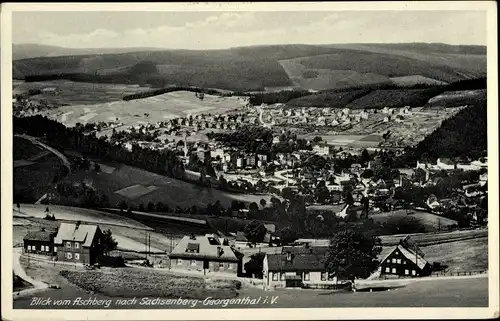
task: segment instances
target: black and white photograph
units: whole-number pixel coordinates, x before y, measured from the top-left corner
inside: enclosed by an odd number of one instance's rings
[[[318,318],[311,308],[332,308],[327,317],[335,315],[334,308],[349,308],[361,318],[376,317],[369,308],[455,308],[492,317],[498,310],[498,110],[495,2],[490,1],[373,3],[244,3],[110,4],[12,4],[2,5],[2,298],[9,304],[11,317],[63,319],[111,318],[112,311],[120,310],[121,318],[182,318],[184,312],[203,318],[229,318],[225,313],[239,310],[238,318]],[[397,318],[420,317],[416,309]]]

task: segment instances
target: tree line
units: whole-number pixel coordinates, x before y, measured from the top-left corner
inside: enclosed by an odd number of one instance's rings
[[[107,141],[105,137],[97,138],[95,132],[85,135],[83,128],[69,128],[58,122],[39,115],[28,117],[13,117],[13,123],[14,133],[19,134],[25,134],[37,137],[42,137],[55,147],[65,149],[74,150],[110,161],[122,163],[141,168],[145,170],[175,178],[184,178],[185,174],[183,164],[177,157],[174,151],[166,150],[156,151],[133,144],[131,152],[119,144],[113,144]]]

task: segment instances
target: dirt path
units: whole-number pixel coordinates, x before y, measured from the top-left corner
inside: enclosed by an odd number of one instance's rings
[[[33,285],[33,288],[26,289],[21,291],[15,292],[14,293],[15,296],[30,295],[38,291],[48,288],[48,284],[38,280],[36,280],[26,274],[26,272],[22,266],[20,262],[20,258],[22,253],[22,248],[13,248],[13,272],[25,281]]]
[[[55,149],[41,142],[34,137],[26,135],[15,135],[15,137],[18,137],[29,140],[31,142],[36,145],[38,145],[42,147],[56,155],[59,159],[60,158],[63,163],[67,168],[68,169],[68,173],[71,173],[71,169],[69,160],[61,153]]]

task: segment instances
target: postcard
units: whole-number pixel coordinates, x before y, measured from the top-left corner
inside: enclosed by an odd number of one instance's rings
[[[499,314],[498,275],[498,94],[496,18],[495,3],[487,1],[260,3],[5,3],[1,7],[2,133],[2,314],[6,320],[333,319],[492,318]]]

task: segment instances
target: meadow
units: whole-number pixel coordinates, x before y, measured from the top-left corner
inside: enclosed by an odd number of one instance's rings
[[[148,91],[152,89],[150,86],[142,86],[131,84],[111,84],[83,82],[78,82],[67,80],[55,80],[51,81],[29,82],[17,82],[13,89],[13,94],[22,94],[26,93],[30,90],[41,90],[45,88],[54,88],[57,94],[47,93],[43,93],[29,97],[31,101],[45,101],[48,105],[57,107],[71,105],[89,105],[105,103],[121,100],[123,96],[140,92]]]
[[[374,222],[383,224],[389,220],[389,219],[398,218],[412,217],[417,219],[419,223],[426,227],[426,231],[431,232],[437,231],[440,229],[446,229],[446,227],[452,225],[457,224],[457,221],[430,213],[425,212],[415,211],[411,214],[407,214],[405,210],[398,210],[394,211],[378,213],[371,215],[371,217],[374,221]]]
[[[156,96],[128,101],[120,100],[104,103],[99,103],[88,105],[75,105],[56,108],[41,113],[50,118],[63,123],[66,126],[72,127],[77,123],[83,123],[108,122],[113,121],[123,123],[123,127],[135,126],[148,123],[155,123],[178,117],[183,117],[205,113],[211,113],[213,114],[222,113],[239,108],[246,105],[245,99],[237,97],[222,97],[211,95],[205,95],[203,100],[198,99],[193,92],[183,91],[177,91]]]
[[[262,198],[269,202],[271,197],[270,195],[240,194],[226,192],[211,188],[203,187],[187,182],[152,173],[138,168],[120,164],[105,163],[106,167],[106,172],[102,171],[98,173],[94,171],[81,171],[73,173],[63,180],[67,182],[79,182],[84,181],[89,185],[95,188],[109,197],[110,203],[114,205],[123,200],[128,204],[137,206],[141,204],[146,205],[150,202],[156,203],[161,202],[172,208],[179,206],[182,208],[191,207],[195,205],[199,207],[206,207],[208,203],[213,203],[218,200],[227,208],[233,200],[242,201],[246,203],[256,202],[259,203]],[[140,189],[141,193],[137,193]]]
[[[237,296],[237,290],[242,286],[239,281],[219,279],[219,280],[205,279],[201,277],[171,275],[151,270],[127,268],[118,268],[111,271],[63,271],[59,273],[72,283],[85,290],[99,293],[104,295],[116,297],[152,297],[194,299],[199,299],[203,300],[207,297],[220,298],[232,298]]]

